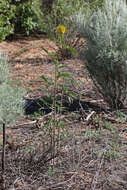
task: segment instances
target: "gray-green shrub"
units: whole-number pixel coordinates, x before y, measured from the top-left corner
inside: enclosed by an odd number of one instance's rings
[[[13,125],[17,117],[23,113],[23,108],[24,102],[23,98],[24,90],[20,88],[15,88],[11,87],[10,82],[8,66],[7,61],[7,57],[5,53],[0,52],[0,92],[0,126],[2,126],[3,132],[3,139],[2,154],[1,163],[2,161],[1,178],[1,183],[2,189],[6,189],[6,180],[5,167],[6,161],[5,163],[6,155],[6,129],[7,125]],[[3,76],[3,80],[2,78]]]
[[[95,84],[99,92],[103,95],[104,99],[109,105],[110,107],[115,108],[121,108],[125,106],[127,99],[127,8],[125,0],[104,0],[104,7],[93,12],[84,13],[83,11],[78,12],[72,19],[78,31],[82,37],[86,39],[87,48],[84,47],[83,51],[81,52],[81,56],[83,59],[89,72],[91,77]]]
[[[11,124],[16,120],[16,116],[21,115],[23,112],[23,108],[24,102],[23,98],[24,94],[24,89],[19,87],[20,88],[15,88],[11,87],[11,81],[9,75],[9,70],[8,66],[7,55],[1,51],[0,52],[0,124],[4,123],[7,124]]]
[[[0,85],[4,83],[5,81],[7,83],[9,80],[9,73],[8,66],[9,68],[8,64],[7,59],[7,54],[5,53],[0,50]]]

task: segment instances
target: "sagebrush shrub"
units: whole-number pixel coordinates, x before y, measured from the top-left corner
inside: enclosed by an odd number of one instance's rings
[[[6,173],[5,167],[6,161],[5,163],[6,157],[5,155],[6,151],[6,129],[7,125],[13,125],[17,117],[23,113],[23,108],[24,102],[23,98],[24,90],[20,88],[12,88],[10,84],[9,72],[8,68],[7,57],[5,53],[0,52],[0,92],[0,127],[2,127],[3,131],[3,139],[2,146],[1,169],[1,185],[2,189],[6,189]],[[2,78],[3,76],[3,80]]]
[[[86,64],[86,66],[89,72],[91,77],[95,84],[99,92],[103,95],[104,99],[109,105],[110,107],[115,108],[121,108],[125,106],[127,98],[127,39],[127,8],[125,0],[116,0],[118,1],[110,0],[104,0],[104,6],[102,9],[98,9],[92,13],[91,12],[85,13],[81,12],[81,11],[72,18],[73,22],[74,22],[77,29],[81,36],[86,39],[87,47],[81,52],[81,56]]]
[[[7,59],[7,54],[3,52],[0,50],[0,85],[4,83],[8,83],[9,79],[9,73]]]
[[[20,115],[23,113],[24,99],[23,100],[24,92],[25,92],[23,88],[15,88],[11,87],[10,83],[11,81],[9,75],[9,69],[8,65],[7,56],[4,52],[0,51],[0,125],[3,123],[7,124],[11,124],[16,120],[16,116]]]

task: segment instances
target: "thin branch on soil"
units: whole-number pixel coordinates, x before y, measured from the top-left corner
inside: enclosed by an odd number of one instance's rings
[[[97,112],[93,111],[87,116],[88,117],[84,120],[89,121],[92,116]]]
[[[43,122],[48,120],[48,118],[49,120],[51,115],[52,117],[52,112],[48,113],[50,114],[45,115],[42,117],[36,120],[23,123],[15,125],[13,128],[14,129],[16,129],[20,127],[20,126],[24,126],[24,127],[28,125],[34,125],[34,123],[37,127],[40,123],[41,125]],[[56,116],[57,119],[61,119],[65,117],[66,116],[62,116],[58,114]]]

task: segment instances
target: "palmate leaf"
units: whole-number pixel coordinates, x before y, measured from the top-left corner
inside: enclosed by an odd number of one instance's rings
[[[42,46],[41,45],[42,50],[44,50],[49,56],[49,53],[47,49]]]
[[[58,69],[67,68],[68,68],[68,66],[61,64],[60,63],[57,67]]]
[[[67,89],[66,94],[72,97],[76,97],[77,96],[77,92],[72,91],[68,90]]]
[[[42,46],[41,45],[42,50],[46,52],[48,56],[54,59],[53,61],[56,62],[54,61],[58,59],[57,55],[55,55],[55,54],[50,52],[45,48]]]
[[[50,100],[46,100],[43,98],[39,99],[41,100],[43,104],[49,108],[53,107],[52,106],[52,102],[48,101]]]
[[[74,47],[66,45],[65,43],[63,46],[63,49],[65,49],[71,52],[76,55],[78,55],[78,53],[76,49]]]
[[[41,77],[44,81],[44,83],[45,81],[48,86],[53,86],[53,82],[52,82],[47,78],[43,75]]]
[[[71,78],[70,75],[71,74],[65,73],[59,73],[58,76],[58,78],[68,78],[66,79]]]

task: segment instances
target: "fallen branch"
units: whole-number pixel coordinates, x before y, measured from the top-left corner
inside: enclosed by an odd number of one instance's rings
[[[52,112],[48,113],[50,114],[47,114],[40,118],[33,121],[26,122],[24,123],[18,124],[13,127],[13,129],[16,129],[21,126],[24,127],[30,125],[36,125],[37,126],[48,120],[49,120],[52,115]],[[57,114],[56,117],[57,119],[61,119],[65,117],[62,115],[62,116]]]
[[[93,111],[87,116],[88,117],[84,120],[89,121],[92,116],[97,112]]]

